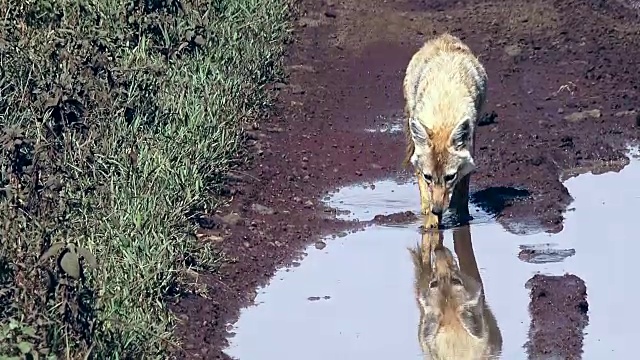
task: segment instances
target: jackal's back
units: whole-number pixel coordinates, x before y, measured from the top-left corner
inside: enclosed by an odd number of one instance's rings
[[[481,106],[485,99],[487,76],[485,69],[468,46],[458,38],[448,33],[445,33],[428,41],[414,54],[407,68],[404,80],[404,94],[409,112],[413,115],[417,115],[428,103],[443,101],[448,105],[457,100],[472,100],[476,107]],[[446,97],[453,98],[447,102]],[[420,119],[427,122],[431,119]],[[427,126],[432,125],[426,122]]]
[[[487,75],[483,66],[468,46],[458,38],[448,33],[444,33],[426,42],[414,55],[409,62],[403,82],[403,92],[405,99],[405,115],[408,123],[409,118],[414,118],[436,134],[440,133],[444,139],[463,119],[472,118],[470,133],[474,133],[475,123],[481,111],[486,98]],[[413,151],[414,145],[407,127],[406,131],[408,144],[406,164]]]

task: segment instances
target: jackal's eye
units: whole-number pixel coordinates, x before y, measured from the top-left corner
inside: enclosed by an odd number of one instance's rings
[[[432,175],[424,173],[423,174],[423,178],[428,182],[432,182],[433,178],[432,179]]]
[[[432,288],[434,288],[438,286],[438,282],[437,280],[433,280],[429,283],[429,287]]]
[[[448,174],[444,176],[444,181],[447,183],[451,182],[455,179],[456,175],[455,172],[454,174]]]
[[[462,285],[462,283],[460,279],[456,277],[452,277],[451,279],[451,283],[454,285]]]

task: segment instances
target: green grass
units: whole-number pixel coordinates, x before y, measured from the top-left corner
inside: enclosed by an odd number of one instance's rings
[[[0,0],[0,123],[3,129],[0,140],[0,235],[0,357],[20,356],[20,352],[38,352],[41,357],[76,358],[80,357],[120,359],[167,358],[166,350],[180,341],[173,332],[174,318],[164,303],[168,297],[202,289],[197,283],[197,271],[215,271],[224,256],[195,238],[194,214],[213,210],[225,201],[219,194],[226,173],[244,159],[242,128],[249,122],[259,120],[272,102],[263,85],[282,77],[281,56],[289,31],[290,4],[288,0],[129,1],[119,0]],[[49,258],[39,257],[57,243],[71,245],[55,245]],[[89,266],[94,256],[98,267]],[[72,277],[77,269],[81,277]]]

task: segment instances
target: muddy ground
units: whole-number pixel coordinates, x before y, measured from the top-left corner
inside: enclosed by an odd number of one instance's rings
[[[405,174],[400,167],[404,144],[402,133],[373,133],[363,131],[400,119],[403,105],[400,81],[410,57],[427,37],[445,30],[463,38],[485,63],[489,77],[487,113],[494,114],[494,121],[478,128],[478,170],[471,183],[480,197],[488,194],[490,209],[498,213],[499,222],[512,231],[521,231],[523,225],[555,233],[562,229],[563,212],[572,199],[559,179],[590,170],[617,170],[627,163],[623,153],[625,143],[640,136],[639,101],[640,72],[636,64],[640,56],[640,27],[637,12],[616,1],[563,0],[465,1],[419,0],[382,1],[368,0],[320,1],[302,0],[296,40],[287,59],[290,82],[273,86],[279,93],[280,105],[275,117],[249,130],[248,144],[255,150],[255,161],[243,171],[232,174],[233,185],[227,193],[234,197],[233,206],[203,222],[203,241],[215,241],[233,260],[217,275],[203,278],[211,289],[212,299],[187,297],[173,307],[183,321],[178,329],[186,341],[178,357],[215,359],[228,358],[220,350],[226,346],[227,324],[237,318],[240,308],[249,304],[256,295],[255,288],[266,283],[277,267],[291,262],[304,246],[317,240],[318,236],[349,228],[350,224],[332,220],[331,212],[320,205],[319,198],[327,191],[343,184]],[[555,336],[553,331],[541,331],[531,347],[531,358],[541,358],[558,350],[568,358],[579,358],[582,332],[573,332],[558,343],[538,338]],[[583,322],[582,307],[555,305],[533,300],[531,310],[537,327],[551,313],[564,310],[567,322]],[[549,300],[584,299],[583,286],[551,286]],[[499,200],[513,187],[531,195],[501,204]],[[542,288],[550,281],[579,281],[572,277],[556,280],[534,277],[532,288]]]
[[[529,308],[532,319],[529,332],[529,340],[525,346],[532,359],[579,359],[582,352],[583,338],[582,333],[588,322],[588,307],[586,286],[583,280],[574,275],[554,276],[547,276],[535,274],[526,285],[531,290],[531,301]]]

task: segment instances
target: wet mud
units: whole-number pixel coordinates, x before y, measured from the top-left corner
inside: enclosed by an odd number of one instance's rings
[[[589,306],[587,300],[587,291],[584,281],[575,275],[551,276],[537,274],[526,283],[531,292],[531,302],[529,306],[532,320],[530,325],[529,338],[526,347],[529,359],[581,359],[583,350],[583,330],[588,322],[588,314]]]
[[[487,115],[478,130],[478,171],[472,179],[472,189],[483,198],[502,225],[514,232],[546,231],[555,233],[563,229],[563,212],[573,199],[560,180],[585,172],[617,171],[629,162],[624,155],[624,144],[639,137],[640,72],[636,63],[640,55],[640,24],[637,13],[617,1],[551,0],[492,2],[468,0],[455,2],[407,0],[384,2],[370,0],[320,1],[302,0],[294,44],[287,59],[288,83],[272,85],[280,99],[274,117],[247,129],[247,144],[254,157],[251,163],[228,176],[231,205],[201,222],[200,240],[214,242],[229,258],[216,275],[201,274],[199,279],[209,290],[210,298],[186,297],[171,307],[181,320],[177,330],[185,340],[175,356],[187,359],[229,359],[224,353],[228,326],[237,319],[240,309],[253,303],[257,287],[265,284],[280,266],[289,265],[300,257],[303,247],[326,235],[357,230],[365,224],[337,219],[338,213],[319,201],[329,191],[350,183],[390,177],[405,179],[411,176],[400,165],[404,149],[403,132],[391,131],[401,125],[402,106],[401,80],[410,57],[427,37],[446,30],[462,38],[478,54],[489,74]],[[555,285],[552,296],[565,299],[579,296],[580,288]],[[557,312],[534,301],[534,313],[543,318]],[[550,341],[536,340],[536,351],[543,354]],[[541,331],[539,336],[557,338],[549,332]],[[377,221],[393,221],[388,216]],[[569,339],[566,348],[574,348]]]
[[[417,220],[418,216],[413,212],[408,211],[404,212],[395,213],[388,215],[376,215],[373,220],[374,224],[385,225],[396,225],[410,223]]]

